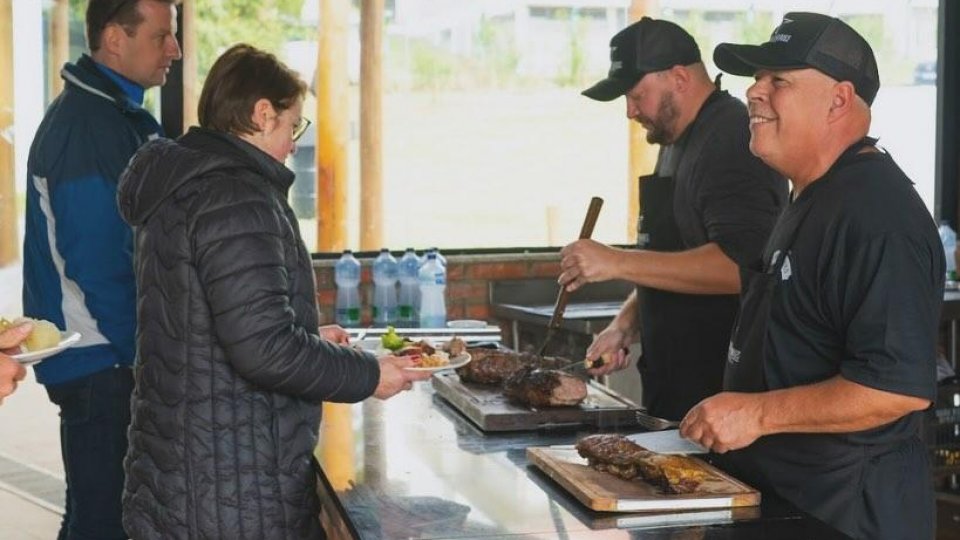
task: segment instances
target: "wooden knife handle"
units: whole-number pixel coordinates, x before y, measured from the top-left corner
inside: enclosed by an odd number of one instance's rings
[[[592,197],[580,233],[579,239],[588,239],[591,237],[604,201],[599,197]],[[561,287],[559,291],[554,310],[548,327],[558,327],[565,311],[569,295],[565,287]]]
[[[592,197],[580,233],[579,239],[589,239],[592,235],[594,229],[601,209],[604,201],[599,197]]]

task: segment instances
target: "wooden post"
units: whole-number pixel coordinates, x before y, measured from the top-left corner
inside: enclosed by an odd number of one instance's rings
[[[196,3],[192,1],[180,2],[179,8],[182,13],[182,27],[181,32],[183,37],[181,45],[183,57],[182,62],[183,100],[183,121],[184,133],[191,126],[198,126],[197,111],[199,92],[197,83],[198,75],[198,45],[196,35]]]
[[[341,403],[322,403],[323,420],[320,426],[321,434],[318,452],[320,461],[324,464],[324,471],[333,488],[338,491],[349,489],[356,478],[356,466],[354,460],[354,434],[352,414],[352,405]]]
[[[628,146],[629,152],[628,175],[628,210],[627,237],[629,243],[635,244],[637,239],[636,219],[642,208],[638,180],[639,176],[649,174],[654,170],[658,151],[657,147],[646,142],[645,131],[640,124],[628,119]],[[640,20],[645,15],[654,16],[657,9],[656,0],[632,0],[628,15],[630,23]]]
[[[320,2],[321,18],[318,41],[319,45],[316,74],[317,109],[316,113],[317,213],[317,250],[331,252],[341,251],[346,247],[347,231],[348,154],[349,132],[349,83],[347,71],[347,51],[350,2],[346,0],[315,0]]]
[[[382,38],[384,11],[384,0],[362,0],[361,23],[361,54],[360,87],[361,104],[360,115],[360,166],[361,172],[360,249],[367,251],[383,248],[382,161]]]
[[[13,63],[13,23],[12,0],[0,0],[0,268],[19,259],[18,236],[18,225],[15,192],[15,172],[14,149],[12,134],[14,120]]]
[[[60,76],[60,72],[64,64],[69,61],[69,0],[55,0],[51,13],[49,33],[49,46],[50,60],[48,64],[51,95],[51,100],[63,90],[63,80]]]

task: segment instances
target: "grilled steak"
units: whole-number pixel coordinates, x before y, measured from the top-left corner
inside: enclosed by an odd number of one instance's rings
[[[576,442],[576,449],[581,456],[587,459],[590,466],[602,472],[607,472],[628,480],[639,475],[639,465],[641,458],[650,455],[650,451],[620,435],[610,434],[599,434],[585,437]]]
[[[628,480],[638,476],[669,494],[693,493],[703,481],[711,476],[708,472],[699,467],[687,456],[656,454],[620,435],[610,434],[601,434],[584,437],[577,442],[576,449],[581,456],[587,459],[589,465],[599,471],[609,473]]]
[[[493,385],[500,385],[523,366],[546,367],[558,367],[563,363],[560,359],[552,358],[541,358],[531,354],[480,348],[467,349],[472,358],[470,363],[456,370],[462,382]]]
[[[576,406],[587,397],[587,386],[583,380],[561,371],[537,368],[533,366],[524,366],[511,375],[504,383],[504,395],[509,399],[521,404],[533,407],[543,407]]]

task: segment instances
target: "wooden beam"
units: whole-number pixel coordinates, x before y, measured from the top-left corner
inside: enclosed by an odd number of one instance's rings
[[[637,240],[636,219],[642,209],[642,202],[639,189],[638,176],[652,173],[655,167],[658,151],[658,146],[647,143],[645,136],[646,132],[639,123],[628,119],[628,147],[629,151],[628,174],[628,212],[627,237],[629,243],[635,244]],[[628,19],[630,23],[640,20],[644,16],[655,16],[658,9],[656,0],[632,0],[628,14]]]
[[[317,108],[316,112],[317,216],[317,241],[316,250],[331,252],[341,251],[346,247],[347,237],[348,148],[349,140],[349,83],[347,69],[347,52],[350,4],[349,0],[315,0],[319,2],[321,17],[318,41],[319,47],[316,71]]]
[[[13,63],[13,47],[12,0],[0,0],[0,268],[19,259],[17,206],[16,204],[14,146],[12,134],[14,120]]]
[[[60,72],[64,64],[69,61],[69,0],[55,0],[51,10],[49,30],[49,46],[50,62],[48,63],[51,94],[51,100],[63,90],[63,80],[60,76]]]
[[[360,250],[369,251],[383,247],[382,142],[382,40],[384,13],[384,0],[362,0],[361,22],[360,123],[360,167],[361,171]]]
[[[198,125],[197,109],[199,93],[198,88],[198,44],[196,34],[196,3],[192,1],[187,1],[179,3],[179,8],[182,13],[182,23],[181,32],[183,39],[181,44],[182,52],[183,102],[183,124],[185,132],[190,126]]]

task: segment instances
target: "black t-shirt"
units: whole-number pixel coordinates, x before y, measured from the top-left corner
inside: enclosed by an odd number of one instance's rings
[[[936,392],[936,342],[945,268],[943,253],[934,221],[909,180],[886,154],[870,152],[853,156],[849,164],[807,187],[785,212],[772,233],[763,257],[767,264],[786,253],[774,295],[766,338],[765,377],[770,390],[810,384],[841,374],[846,379],[875,389],[933,400]],[[908,417],[891,426],[850,436],[860,442],[875,442],[908,427]]]
[[[705,102],[694,121],[674,145],[663,147],[657,165],[657,190],[651,189],[653,179],[644,180],[645,233],[650,232],[648,248],[664,251],[688,250],[713,242],[738,265],[759,262],[768,235],[787,200],[787,181],[749,152],[749,124],[746,106],[726,92],[716,91]],[[642,375],[644,404],[653,415],[680,420],[695,403],[720,391],[730,334],[739,305],[737,295],[698,295],[677,293],[638,286],[638,315],[643,353],[637,365]],[[663,217],[664,209],[672,209],[673,228],[651,217],[656,213]]]
[[[686,144],[696,130],[703,143],[686,147],[676,168],[673,211],[686,250],[713,242],[739,266],[756,262],[778,217],[786,204],[788,192],[788,182],[749,151],[749,122],[745,105],[725,91],[715,91],[702,107],[695,122],[673,146],[663,148],[660,160],[668,159],[674,148]],[[709,112],[715,114],[708,123],[701,121]]]
[[[933,400],[936,389],[936,342],[945,268],[943,252],[933,220],[909,180],[886,154],[868,152],[854,155],[823,178],[808,186],[778,219],[764,254],[765,267],[777,270],[764,346],[764,377],[770,390],[816,383],[840,375],[853,382],[876,389]],[[933,527],[932,489],[925,446],[918,433],[922,414],[915,412],[885,426],[854,433],[784,433],[762,437],[749,447],[720,456],[720,461],[738,478],[765,491],[771,489],[801,508],[856,538],[891,539],[932,537]]]

